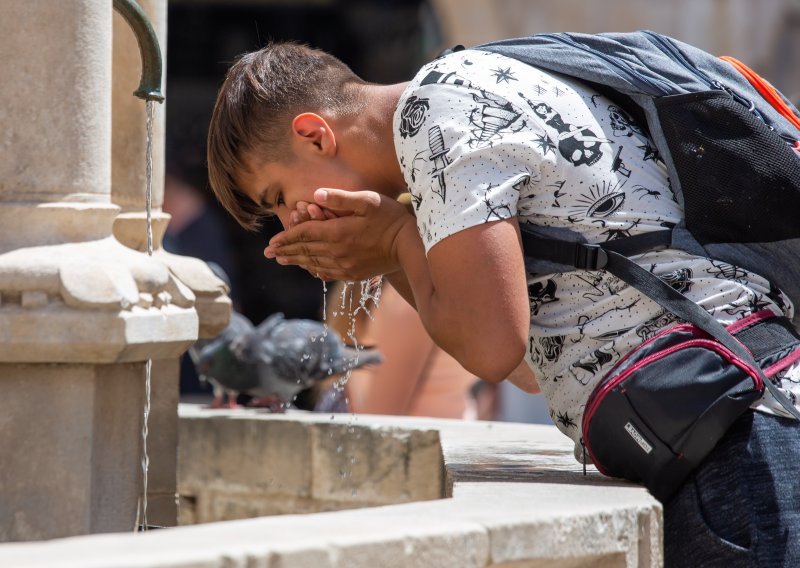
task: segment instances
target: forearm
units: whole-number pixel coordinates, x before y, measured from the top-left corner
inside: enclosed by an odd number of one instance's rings
[[[389,282],[398,292],[407,303],[416,309],[416,304],[414,298],[413,291],[404,271],[400,269],[385,275],[385,277]]]
[[[416,228],[412,225],[403,228],[397,238],[395,254],[413,296],[413,300],[424,326],[435,343],[455,358],[466,369],[481,378],[495,382],[505,379],[518,364],[524,353],[525,331],[520,334],[521,322],[516,322],[514,317],[503,317],[513,303],[499,291],[490,301],[478,301],[480,306],[472,307],[463,297],[470,292],[471,286],[480,276],[476,271],[466,270],[473,278],[471,283],[462,276],[446,269],[433,272]]]
[[[395,201],[374,192],[350,192],[326,188],[314,194],[318,204],[337,212],[347,212],[351,214],[317,222],[302,223],[274,236],[264,254],[282,264],[300,265],[328,280],[358,280],[385,273],[402,295],[414,305],[430,337],[470,372],[485,380],[498,381],[505,379],[522,359],[526,347],[530,315],[519,230],[516,218],[486,222],[457,231],[434,244],[427,254],[413,218]]]

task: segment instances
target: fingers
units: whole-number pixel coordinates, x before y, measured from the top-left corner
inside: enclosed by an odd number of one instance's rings
[[[337,215],[332,211],[320,207],[314,203],[308,204],[307,211],[310,219],[315,220],[329,220],[337,217]]]
[[[373,191],[351,191],[329,188],[321,188],[315,191],[314,198],[316,203],[325,209],[328,209],[340,215],[364,215],[369,211],[379,206],[381,201],[379,194]]]
[[[302,201],[298,201],[295,205],[295,210],[290,213],[288,228],[292,228],[302,223],[312,220],[330,220],[338,217],[338,215],[329,209],[325,209],[314,203],[309,203]]]
[[[273,258],[266,253],[277,253],[279,248],[288,245],[306,245],[310,243],[335,243],[340,237],[337,225],[337,218],[324,222],[314,221],[312,220],[290,227],[274,236],[270,239],[268,247],[264,250],[269,258]]]

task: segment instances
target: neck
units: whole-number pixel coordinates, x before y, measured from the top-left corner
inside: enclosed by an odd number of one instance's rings
[[[352,121],[346,131],[346,135],[349,140],[350,158],[357,161],[358,168],[364,172],[373,189],[390,197],[395,198],[407,189],[395,150],[393,131],[393,114],[406,83],[390,85],[368,85],[364,87],[365,104],[363,110]]]

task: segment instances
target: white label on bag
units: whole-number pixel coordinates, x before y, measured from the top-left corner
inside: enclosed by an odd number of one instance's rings
[[[624,428],[637,444],[648,454],[652,451],[652,447],[646,440],[636,429],[629,421]]]

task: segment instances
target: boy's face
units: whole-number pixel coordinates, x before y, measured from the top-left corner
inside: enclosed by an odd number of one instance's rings
[[[280,220],[284,228],[289,228],[289,217],[299,201],[313,203],[313,193],[320,188],[335,188],[354,191],[368,189],[358,173],[345,167],[339,160],[305,155],[296,156],[288,162],[271,162],[255,166],[252,161],[248,161],[248,171],[242,172],[237,178],[240,189],[254,202],[261,205],[266,213],[274,213]]]

